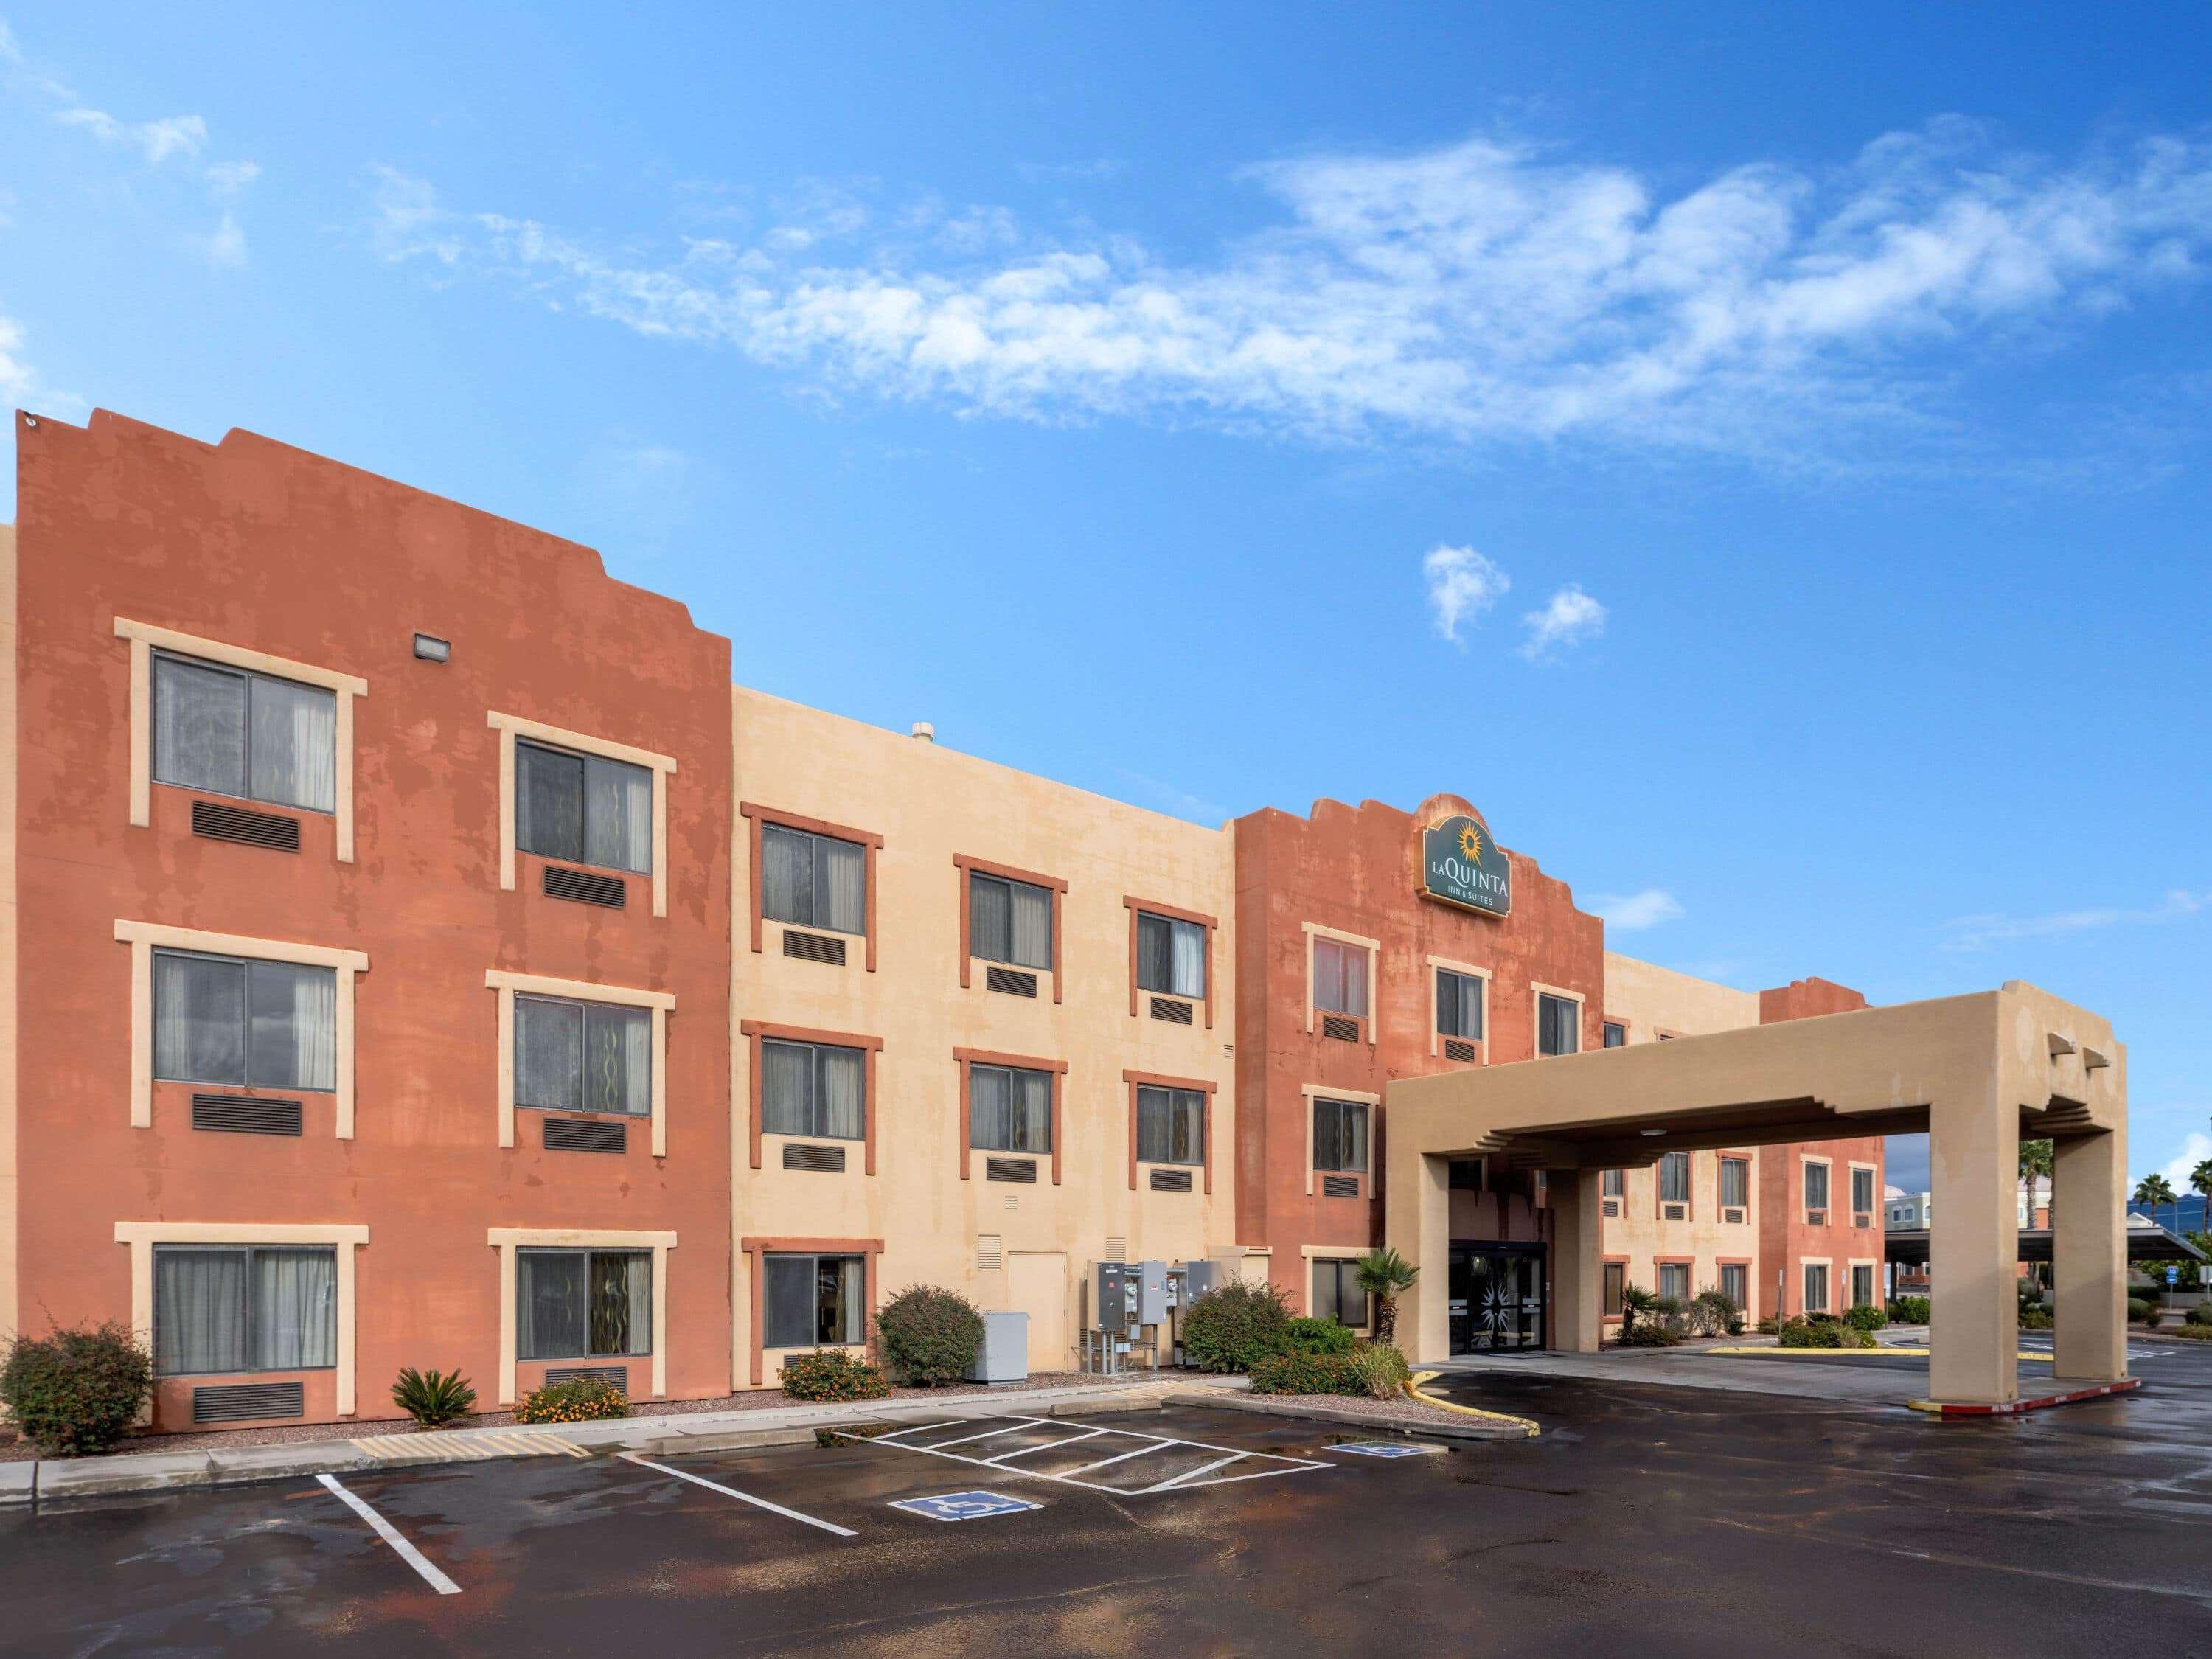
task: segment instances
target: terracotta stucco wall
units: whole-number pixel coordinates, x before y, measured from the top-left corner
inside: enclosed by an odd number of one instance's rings
[[[693,628],[683,606],[610,580],[589,550],[240,431],[211,446],[100,412],[82,429],[47,420],[20,426],[18,903],[39,963],[22,986],[20,1068],[22,1276],[41,1312],[64,1322],[130,1316],[129,1252],[114,1240],[117,1223],[367,1224],[370,1242],[358,1252],[357,1387],[363,1413],[388,1412],[387,1387],[400,1365],[459,1367],[492,1399],[501,1312],[489,1227],[676,1232],[667,1310],[669,1393],[710,1396],[729,1382],[727,951],[731,801],[727,641]],[[132,1127],[131,948],[115,940],[118,920],[358,950],[356,1136],[337,1139],[331,1097],[308,1093],[301,1138],[194,1132],[187,1085],[155,1085],[150,1127]],[[191,791],[153,785],[148,827],[130,823],[131,646],[114,633],[118,617],[362,678],[354,740],[356,859],[337,861],[331,817],[304,811],[296,855],[208,840],[190,832]],[[511,1150],[497,1145],[497,997],[484,983],[489,969],[669,993],[666,1157],[632,1122],[625,1155],[545,1152],[528,1111]],[[546,898],[536,860],[522,854],[514,890],[500,889],[500,757],[493,710],[670,756],[667,916],[656,919],[640,878],[619,911]],[[452,661],[434,665],[411,654],[416,629],[452,641]]]
[[[1829,1311],[1842,1312],[1850,1305],[1850,1271],[1853,1262],[1873,1264],[1875,1302],[1882,1298],[1884,1141],[1880,1136],[1772,1146],[1764,1150],[1759,1174],[1760,1270],[1753,1299],[1756,1317],[1805,1313],[1804,1264],[1810,1260],[1829,1262]],[[1863,994],[1815,976],[1759,993],[1760,1023],[1821,1017],[1868,1006]],[[1826,1161],[1830,1167],[1830,1208],[1825,1226],[1808,1225],[1803,1201],[1804,1164],[1809,1158]],[[1852,1165],[1871,1166],[1875,1194],[1870,1227],[1854,1226],[1850,1201]]]
[[[1032,1363],[1068,1364],[1085,1308],[1082,1279],[1115,1240],[1131,1260],[1200,1258],[1233,1242],[1237,1135],[1231,1046],[1237,1026],[1231,839],[1227,831],[1170,818],[921,740],[740,688],[733,695],[737,790],[744,810],[793,816],[881,839],[875,862],[875,969],[853,939],[843,967],[784,956],[781,925],[766,921],[753,951],[750,820],[738,820],[734,845],[733,1243],[739,1254],[734,1360],[741,1379],[750,1372],[755,1334],[746,1239],[880,1242],[872,1301],[914,1282],[951,1285],[991,1310],[1033,1296]],[[875,1174],[850,1147],[842,1175],[782,1168],[782,1137],[763,1136],[759,1169],[751,1160],[749,1021],[877,1041]],[[986,1155],[963,1145],[957,1052],[966,1048],[1065,1065],[1059,1183],[1041,1166],[1034,1185],[987,1181]],[[1059,976],[1041,973],[1035,998],[990,991],[980,961],[962,986],[963,872],[955,858],[978,860],[1062,882]],[[1131,1012],[1131,898],[1212,918],[1212,1026],[1198,1008],[1187,1026],[1152,1018],[1146,997]],[[1192,1170],[1191,1192],[1153,1191],[1149,1164],[1131,1172],[1128,1072],[1212,1085],[1210,1194],[1203,1170]],[[980,1267],[979,1241],[995,1241],[1001,1267]],[[775,1383],[777,1351],[763,1354],[762,1382]]]

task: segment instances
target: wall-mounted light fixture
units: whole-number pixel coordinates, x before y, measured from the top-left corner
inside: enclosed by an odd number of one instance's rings
[[[416,658],[434,663],[443,664],[449,660],[451,647],[448,641],[417,631],[413,637],[413,653]]]

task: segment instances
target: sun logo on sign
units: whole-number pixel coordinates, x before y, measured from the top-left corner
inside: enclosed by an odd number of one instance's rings
[[[1481,834],[1477,826],[1470,823],[1462,826],[1459,835],[1459,845],[1462,856],[1471,863],[1480,864],[1482,849]]]

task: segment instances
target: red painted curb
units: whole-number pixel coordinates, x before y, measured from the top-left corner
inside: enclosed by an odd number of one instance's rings
[[[1978,1417],[2010,1415],[2136,1390],[2142,1386],[2140,1379],[2131,1378],[2071,1391],[2000,1404],[1936,1404],[1931,1407],[1935,1414],[1945,1417]]]

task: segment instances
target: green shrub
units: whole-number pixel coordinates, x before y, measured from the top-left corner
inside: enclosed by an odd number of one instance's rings
[[[1774,1335],[1778,1334],[1782,1322],[1773,1316],[1762,1317],[1758,1322],[1755,1328],[1758,1334],[1766,1335]]]
[[[972,1304],[955,1291],[938,1286],[915,1285],[902,1291],[890,1300],[877,1316],[879,1350],[886,1374],[901,1382],[924,1388],[962,1382],[980,1352],[984,1333],[983,1319]]]
[[[1352,1356],[1291,1352],[1263,1357],[1250,1366],[1249,1391],[1256,1395],[1309,1395],[1351,1393],[1360,1389],[1353,1374]]]
[[[1343,1361],[1351,1390],[1380,1400],[1392,1399],[1401,1394],[1412,1374],[1403,1354],[1395,1346],[1376,1343],[1361,1345]]]
[[[1929,1323],[1930,1316],[1929,1298],[1923,1296],[1900,1296],[1891,1300],[1887,1310],[1888,1317],[1893,1322],[1907,1325],[1924,1325]]]
[[[125,1325],[112,1322],[54,1329],[45,1338],[18,1336],[8,1343],[0,1361],[0,1400],[22,1433],[46,1456],[94,1455],[112,1449],[147,1404],[153,1382],[152,1358]]]
[[[1846,1346],[1848,1328],[1832,1316],[1816,1316],[1810,1318],[1793,1317],[1782,1321],[1777,1333],[1780,1346],[1790,1348],[1839,1348]],[[1871,1344],[1871,1334],[1863,1334],[1868,1335],[1868,1345]],[[1850,1346],[1863,1346],[1854,1340]]]
[[[1850,1308],[1845,1316],[1845,1322],[1850,1328],[1862,1332],[1873,1332],[1885,1328],[1888,1322],[1887,1316],[1882,1310],[1869,1304],[1860,1304]]]
[[[817,1349],[811,1352],[789,1355],[781,1364],[781,1389],[787,1397],[807,1401],[831,1401],[878,1399],[890,1395],[891,1387],[880,1368],[842,1349]]]
[[[2156,1311],[2153,1304],[2148,1301],[2136,1298],[2130,1298],[2127,1304],[2128,1319],[2132,1322],[2146,1322],[2154,1321],[2156,1316]]]
[[[584,1377],[545,1384],[525,1395],[514,1410],[517,1421],[526,1424],[560,1424],[624,1418],[629,1415],[629,1402],[622,1392],[603,1378]]]
[[[1669,1347],[1680,1345],[1684,1339],[1680,1334],[1659,1319],[1649,1318],[1632,1327],[1625,1327],[1619,1340],[1619,1346],[1635,1346]]]
[[[1249,1372],[1256,1362],[1286,1352],[1289,1343],[1287,1328],[1291,1318],[1284,1293],[1272,1285],[1234,1281],[1196,1298],[1182,1318],[1182,1334],[1187,1360],[1199,1370],[1218,1372]]]
[[[1741,1329],[1743,1311],[1734,1300],[1717,1289],[1706,1289],[1692,1298],[1686,1311],[1690,1334],[1703,1337],[1711,1337]]]
[[[1345,1355],[1352,1353],[1360,1342],[1358,1333],[1336,1321],[1300,1316],[1288,1320],[1283,1331],[1290,1352],[1323,1355]]]
[[[424,1427],[439,1428],[470,1416],[478,1397],[475,1390],[460,1373],[444,1373],[434,1369],[426,1374],[404,1367],[391,1391],[394,1403]]]
[[[2212,1327],[2212,1304],[2199,1303],[2189,1308],[2185,1315],[2185,1323],[2191,1326]]]
[[[2018,1328],[2024,1331],[2045,1331],[2052,1329],[2055,1324],[2052,1314],[2039,1308],[2023,1308],[2018,1315]]]

